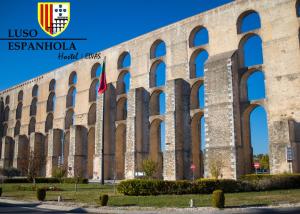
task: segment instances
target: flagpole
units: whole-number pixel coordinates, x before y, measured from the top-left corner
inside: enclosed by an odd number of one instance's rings
[[[101,147],[102,151],[102,155],[101,170],[101,184],[104,185],[104,160],[105,162],[104,157],[105,157],[104,152],[104,139],[105,141],[104,134],[105,118],[105,103],[106,91],[104,91],[103,96],[103,104],[102,125],[102,149]],[[104,57],[104,64],[106,61],[106,57]]]

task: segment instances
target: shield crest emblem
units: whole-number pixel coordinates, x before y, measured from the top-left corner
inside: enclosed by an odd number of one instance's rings
[[[40,26],[43,30],[45,32],[49,35],[53,37],[57,36],[63,32],[67,27],[70,21],[70,3],[68,2],[42,2],[38,3],[38,21]]]

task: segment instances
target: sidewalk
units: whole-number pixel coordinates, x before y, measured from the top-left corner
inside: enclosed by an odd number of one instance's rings
[[[272,213],[276,212],[278,213],[282,212],[289,213],[300,213],[300,203],[296,204],[283,204],[278,206],[258,207],[232,208],[228,208],[221,210],[210,207],[186,208],[164,208],[142,207],[137,207],[133,206],[129,207],[88,207],[83,204],[78,204],[67,202],[62,202],[48,201],[44,202],[32,201],[34,202],[11,200],[13,199],[0,198],[0,203],[4,203],[18,205],[23,206],[29,205],[33,205],[39,209],[43,209],[57,211],[77,213],[105,213],[109,214],[113,213],[126,214],[152,214],[156,213],[167,214],[173,213],[171,214],[187,213],[185,214],[194,213],[231,213]]]

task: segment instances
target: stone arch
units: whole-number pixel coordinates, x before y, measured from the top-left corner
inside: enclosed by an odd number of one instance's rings
[[[263,58],[262,41],[261,37],[258,35],[253,33],[249,33],[242,38],[239,44],[238,50],[239,58],[239,63],[240,67],[250,67],[255,65],[259,65],[263,64]]]
[[[165,113],[165,107],[163,105],[166,103],[161,103],[164,101],[161,99],[165,98],[165,93],[161,90],[156,90],[151,94],[150,99],[149,105],[150,112],[150,116],[159,115],[161,115]],[[163,97],[162,95],[163,93]]]
[[[32,100],[30,107],[30,116],[33,116],[37,114],[37,99],[35,96]]]
[[[88,125],[95,125],[96,121],[96,105],[94,102],[90,107],[88,114]]]
[[[10,96],[8,94],[5,99],[5,105],[8,105],[10,102]]]
[[[204,116],[203,112],[198,112],[192,117],[191,124],[191,129],[192,149],[192,162],[196,167],[194,174],[195,178],[199,178],[204,176],[204,152],[202,149],[205,142],[202,142],[202,138],[201,133],[204,128],[205,127],[202,127],[201,121],[204,117]]]
[[[53,120],[54,118],[52,113],[48,113],[45,124],[45,131],[47,134],[49,130],[52,129],[53,129]]]
[[[38,95],[38,85],[34,85],[33,89],[32,90],[32,97],[37,97]]]
[[[91,127],[88,132],[88,142],[87,159],[87,173],[89,179],[93,178],[93,161],[95,153],[95,128],[93,127]]]
[[[260,29],[261,27],[261,23],[259,13],[253,10],[249,10],[244,12],[238,17],[237,22],[237,33],[240,34],[255,30]]]
[[[73,107],[75,107],[76,97],[77,91],[75,87],[73,86],[69,89],[66,99],[67,99],[66,102],[66,108]]]
[[[194,83],[191,89],[190,98],[190,108],[191,110],[198,109],[203,109],[204,107],[204,84],[203,80],[198,80],[198,81]]]
[[[150,71],[150,87],[157,87],[164,86],[166,83],[166,67],[165,62],[160,59],[157,59],[152,65]]]
[[[54,79],[52,79],[49,84],[49,92],[54,92],[56,87],[56,80]]]
[[[21,124],[19,120],[18,120],[15,125],[14,132],[14,136],[18,136],[20,133]]]
[[[161,124],[163,121],[159,119],[155,119],[150,125],[150,136],[149,155],[149,159],[157,163],[157,171],[155,175],[156,178],[160,178],[160,180],[163,176],[163,155],[161,147]]]
[[[74,71],[70,74],[69,79],[69,85],[75,85],[77,82],[77,73]]]
[[[20,92],[19,90],[18,97],[18,102],[22,102],[23,100],[23,90],[21,90]]]
[[[9,120],[9,114],[10,110],[9,106],[6,106],[4,110],[4,120],[5,122]]]
[[[159,39],[155,41],[152,45],[150,49],[150,59],[153,59],[161,57],[166,55],[166,46],[164,41],[160,39]]]
[[[29,152],[29,140],[26,135],[19,135],[18,138],[18,155],[17,160],[18,164],[17,168],[21,171],[21,175],[24,176],[26,176],[28,172],[28,168]]]
[[[4,122],[3,129],[3,136],[7,136],[8,125],[5,123]]]
[[[120,98],[117,102],[116,113],[116,121],[119,121],[126,120],[127,116],[127,98],[125,97]]]
[[[125,171],[125,161],[126,143],[126,125],[124,124],[119,124],[116,129],[116,139],[115,162],[115,175],[117,180],[121,180],[124,179]]]
[[[22,109],[23,105],[21,101],[20,103],[18,103],[16,111],[16,120],[21,119],[22,115]]]
[[[91,73],[91,79],[98,78],[100,75],[102,71],[102,67],[100,63],[96,62],[98,63],[96,63],[92,66]]]
[[[119,69],[126,68],[130,67],[131,63],[131,57],[128,51],[124,51],[119,57],[117,64],[118,68]]]
[[[189,38],[189,47],[196,47],[208,44],[209,42],[209,35],[207,29],[203,26],[196,26],[191,32]]]
[[[97,98],[97,93],[99,82],[99,80],[98,79],[94,79],[90,86],[89,93],[89,102],[95,102]]]
[[[35,132],[36,125],[36,121],[35,117],[31,117],[30,122],[28,128],[28,134],[30,137],[30,134]]]
[[[264,110],[265,114],[265,124],[267,127],[267,114],[263,106],[253,103],[255,104],[251,104],[243,111],[242,118],[242,123],[243,129],[242,127],[243,139],[243,149],[244,157],[243,155],[244,165],[244,173],[247,174],[252,173],[253,155],[253,143],[251,137],[252,139],[251,127],[251,120],[250,122],[252,112],[254,112],[254,110],[258,108],[262,108]]]
[[[56,97],[54,92],[51,92],[48,97],[47,104],[47,112],[54,112],[56,101]]]
[[[117,95],[119,95],[124,94],[128,92],[130,88],[130,72],[126,70],[124,70],[119,74],[117,82],[117,86],[116,91],[117,89]]]
[[[194,51],[190,58],[189,65],[190,73],[190,77],[191,79],[200,77],[204,77],[204,69],[205,63],[207,60],[209,56],[206,50],[201,48]]]
[[[70,129],[71,126],[74,125],[74,110],[72,109],[68,109],[66,113],[65,120],[65,129]]]

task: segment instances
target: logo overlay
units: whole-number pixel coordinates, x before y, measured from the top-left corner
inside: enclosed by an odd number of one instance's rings
[[[57,36],[63,32],[67,27],[70,21],[70,3],[66,2],[42,2],[38,3],[38,21],[40,26],[43,30],[45,32],[49,35],[53,37]]]

